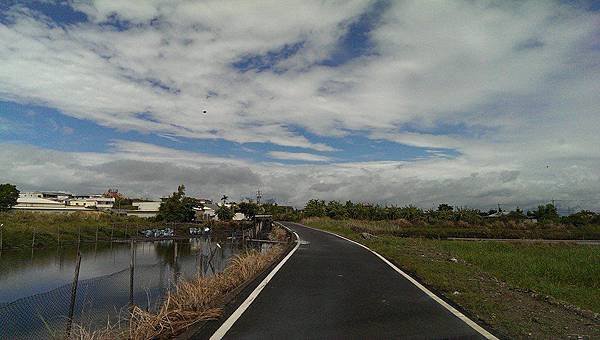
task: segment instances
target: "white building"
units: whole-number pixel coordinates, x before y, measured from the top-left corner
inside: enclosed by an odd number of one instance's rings
[[[209,204],[205,204],[201,207],[194,207],[193,210],[195,211],[196,219],[199,220],[216,220],[216,211],[218,208],[218,206],[214,204],[210,203]]]
[[[20,194],[16,204],[13,209],[26,211],[47,212],[65,212],[86,211],[87,209],[82,206],[67,206],[64,199],[64,196],[59,197],[56,195],[50,195],[46,197],[44,193],[40,192],[25,192]]]
[[[86,199],[81,199],[83,198],[79,199],[72,199],[68,201],[68,205],[71,206],[81,206],[87,208],[95,208],[96,206],[96,202],[92,200]]]
[[[81,196],[75,196],[70,200],[68,201],[68,205],[73,206],[82,206],[88,208],[94,208],[102,210],[108,210],[113,208],[115,202],[115,198],[109,197],[105,197],[101,195],[83,195]]]
[[[162,202],[152,201],[150,202],[133,202],[132,205],[138,209],[136,210],[127,210],[127,216],[135,216],[148,218],[157,216],[160,206]]]
[[[102,195],[94,195],[74,196],[70,194],[61,192],[24,192],[19,195],[17,203],[13,208],[19,210],[23,210],[47,212],[62,212],[87,211],[99,209],[111,209],[116,199],[103,197]]]

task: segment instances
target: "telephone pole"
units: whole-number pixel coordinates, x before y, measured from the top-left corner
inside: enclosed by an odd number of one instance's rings
[[[260,189],[257,190],[256,199],[257,205],[260,205],[260,203],[262,196],[262,191],[261,193]]]

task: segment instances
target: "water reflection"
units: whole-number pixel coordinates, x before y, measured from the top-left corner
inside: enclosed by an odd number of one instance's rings
[[[48,324],[54,329],[64,329],[65,318],[68,314],[71,284],[73,277],[77,251],[77,246],[52,249],[43,249],[3,252],[0,263],[0,338],[49,337]],[[188,279],[198,275],[212,275],[223,270],[231,256],[239,252],[239,248],[229,244],[218,245],[207,238],[178,241],[167,240],[151,242],[136,242],[134,246],[135,262],[133,297],[136,304],[146,309],[154,309],[167,290],[182,278]],[[75,312],[75,321],[90,326],[105,324],[108,317],[114,318],[129,304],[131,247],[129,243],[111,243],[81,244],[80,251],[82,256]]]

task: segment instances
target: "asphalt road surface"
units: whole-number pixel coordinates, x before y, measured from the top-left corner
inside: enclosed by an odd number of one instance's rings
[[[309,243],[300,246],[242,315],[237,320],[225,335],[225,339],[346,339],[353,338],[367,339],[418,338],[436,339],[483,338],[483,336],[426,294],[384,262],[366,249],[330,234],[314,230],[295,223],[284,223],[291,229],[297,232],[301,240]]]

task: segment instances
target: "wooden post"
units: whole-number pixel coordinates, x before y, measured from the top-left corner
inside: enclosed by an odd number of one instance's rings
[[[96,234],[95,243],[99,242],[98,241],[99,226],[97,224],[96,229]]]
[[[32,248],[34,248],[35,244],[35,239],[36,231],[35,227],[33,227],[32,242]]]
[[[172,241],[174,242],[174,262],[177,263],[178,251],[178,245],[176,241],[177,240]]]
[[[131,247],[130,254],[130,290],[129,303],[130,311],[134,310],[133,309],[134,303],[134,279],[135,257],[135,251],[134,242],[132,239],[130,242],[130,249]]]
[[[76,301],[77,288],[78,284],[78,279],[80,268],[81,259],[81,255],[78,251],[77,255],[75,271],[71,289],[71,296],[69,312],[66,331],[65,338],[66,339],[70,338],[70,333],[72,325],[75,305]]]
[[[178,263],[178,245],[177,240],[173,240],[174,244],[174,266],[173,264],[174,272],[174,280],[175,284],[177,284],[179,280],[180,270]]]

